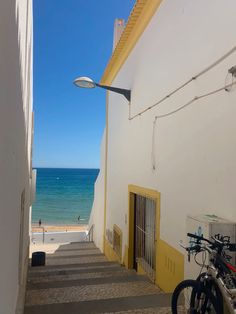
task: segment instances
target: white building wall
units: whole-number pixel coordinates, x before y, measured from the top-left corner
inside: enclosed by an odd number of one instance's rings
[[[103,251],[103,242],[104,220],[104,189],[105,167],[105,136],[106,130],[105,128],[104,132],[101,145],[101,151],[100,158],[101,160],[100,165],[100,169],[99,174],[95,183],[94,190],[94,200],[90,216],[89,225],[89,229],[93,226],[93,239],[95,244],[99,249]]]
[[[235,192],[236,170],[236,125],[235,121],[236,109],[236,92],[222,92],[199,101],[171,116],[157,120],[154,151],[156,166],[156,171],[152,169],[152,146],[153,123],[156,115],[163,114],[178,108],[194,97],[224,86],[226,74],[229,68],[236,64],[236,51],[224,61],[180,91],[162,104],[129,122],[129,107],[125,97],[110,92],[109,111],[108,151],[107,208],[107,226],[111,231],[115,223],[123,230],[123,250],[128,241],[128,226],[126,222],[126,216],[128,212],[128,185],[132,184],[157,190],[161,193],[161,238],[182,252],[178,245],[179,240],[185,238],[185,222],[187,214],[197,214],[203,212],[211,213],[236,221],[236,196]],[[236,45],[234,33],[234,15],[236,11],[236,2],[232,0],[225,1],[217,0],[182,0],[176,1],[164,0],[113,82],[113,86],[132,89],[131,116],[152,105],[212,63]]]
[[[0,246],[1,250],[0,271],[0,313],[8,314],[19,313],[23,313],[23,308],[26,277],[28,261],[29,227],[30,187],[31,163],[31,133],[32,105],[32,0],[2,0],[0,4],[0,117],[0,219]],[[21,197],[25,191],[24,211],[21,211]],[[21,268],[19,258],[21,261]]]

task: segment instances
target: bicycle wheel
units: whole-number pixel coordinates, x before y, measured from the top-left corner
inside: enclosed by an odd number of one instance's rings
[[[221,314],[222,312],[223,314],[223,298],[220,290],[217,284],[214,280],[214,279],[208,276],[207,277],[205,272],[199,275],[196,280],[201,282],[204,286],[205,287],[212,292],[213,296],[215,297],[217,302],[217,306]]]
[[[216,300],[213,294],[207,289],[201,285],[201,283],[195,280],[185,280],[178,285],[175,289],[172,296],[172,314],[204,314],[208,313],[215,314],[221,314],[218,308]]]

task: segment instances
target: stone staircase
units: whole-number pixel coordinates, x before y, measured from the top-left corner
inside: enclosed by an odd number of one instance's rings
[[[158,313],[162,314],[171,313],[170,308],[170,295],[162,293],[157,286],[153,285],[146,276],[137,275],[136,272],[127,270],[117,263],[107,261],[106,257],[98,250],[92,242],[81,242],[62,245],[52,254],[47,254],[45,267],[29,267],[25,307],[24,314],[62,314],[117,313]]]

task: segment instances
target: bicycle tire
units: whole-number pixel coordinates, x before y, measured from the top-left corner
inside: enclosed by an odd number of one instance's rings
[[[204,285],[207,289],[211,291],[214,296],[215,297],[218,304],[218,307],[220,311],[220,313],[223,313],[224,304],[223,303],[223,297],[221,292],[220,289],[217,284],[214,280],[215,279],[210,279],[209,281],[205,281],[204,284]],[[206,272],[204,272],[199,275],[196,280],[202,282],[202,280],[200,280],[206,276]]]
[[[206,306],[206,302],[204,301],[203,305],[200,309],[196,309],[196,306],[194,298],[190,297],[191,301],[190,302],[190,308],[187,313],[196,314],[202,314],[209,313],[222,314],[219,309],[218,304],[215,297],[214,296],[211,291],[202,286],[200,282],[195,280],[185,280],[178,284],[173,293],[172,298],[171,306],[172,308],[172,314],[184,313],[183,312],[183,308],[179,309],[178,306],[178,299],[180,298],[181,294],[182,291],[187,288],[191,288],[197,293],[194,295],[201,295],[199,296],[205,295],[208,305],[209,303],[212,307],[212,311],[207,311]]]

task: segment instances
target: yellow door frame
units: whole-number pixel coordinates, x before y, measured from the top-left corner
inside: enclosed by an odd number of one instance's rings
[[[130,269],[132,269],[134,264],[134,258],[133,254],[134,250],[134,198],[136,194],[152,199],[156,202],[156,269],[156,274],[155,283],[165,292],[172,292],[178,283],[184,279],[184,255],[168,243],[164,241],[160,238],[160,192],[154,190],[141,187],[133,185],[128,185],[129,201],[129,217],[128,228],[129,226],[128,235],[128,246],[126,250],[125,266]]]
[[[134,185],[129,185],[128,187],[129,199],[129,222],[128,227],[129,225],[128,234],[128,255],[127,253],[128,259],[127,264],[127,268],[131,269],[133,268],[134,260],[133,251],[134,253],[134,202],[135,194],[154,200],[156,204],[156,240],[155,238],[156,245],[156,253],[158,250],[158,245],[160,237],[160,193],[157,191],[150,189],[141,187]]]

